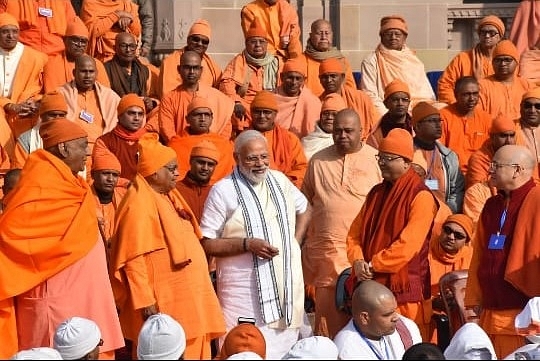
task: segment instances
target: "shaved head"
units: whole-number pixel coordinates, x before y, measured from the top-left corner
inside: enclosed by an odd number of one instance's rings
[[[87,64],[92,64],[94,68],[96,67],[96,63],[94,58],[87,54],[84,54],[75,59],[75,67],[77,68],[83,66],[84,66]]]
[[[497,150],[493,158],[499,158],[510,163],[517,164],[521,165],[523,168],[532,170],[536,165],[535,159],[531,152],[527,147],[519,145],[505,145]]]
[[[491,180],[499,190],[507,192],[517,189],[529,181],[530,181],[534,170],[536,166],[536,160],[528,148],[518,145],[504,145],[498,149],[493,157],[491,166],[489,171]]]
[[[364,311],[369,313],[378,307],[383,299],[391,299],[395,298],[391,290],[379,282],[371,280],[367,280],[361,282],[354,291],[352,301],[353,314]]]
[[[201,59],[201,55],[194,51],[188,50],[189,51],[185,51],[181,56],[180,61],[180,65],[182,65],[186,63],[191,60],[196,60],[200,64],[202,60]]]

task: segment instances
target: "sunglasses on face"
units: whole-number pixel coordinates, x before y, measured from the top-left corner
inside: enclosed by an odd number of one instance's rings
[[[201,37],[195,35],[190,37],[190,40],[195,43],[200,43],[204,45],[208,45],[209,44],[209,40],[201,38]]]
[[[452,229],[450,226],[445,225],[444,227],[443,225],[443,230],[445,233],[445,234],[449,235],[453,234],[455,239],[457,240],[461,240],[466,239],[467,236],[464,234]]]
[[[526,109],[530,109],[534,107],[536,110],[540,110],[540,103],[535,103],[525,102],[524,101],[523,106]]]

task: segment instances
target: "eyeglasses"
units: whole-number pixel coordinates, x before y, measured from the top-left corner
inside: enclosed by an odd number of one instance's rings
[[[493,37],[500,34],[497,31],[493,30],[480,30],[479,33],[480,36],[483,37],[490,36],[488,37]]]
[[[497,57],[493,59],[493,62],[497,64],[503,64],[501,63],[509,64],[513,62],[515,60],[511,57]]]
[[[401,156],[397,156],[391,157],[393,156],[387,156],[375,155],[375,157],[378,163],[385,164],[391,162],[400,158],[402,158]]]
[[[452,229],[450,226],[446,225],[442,227],[444,228],[443,229],[444,233],[448,235],[452,235],[453,234],[455,239],[458,240],[462,240],[467,238],[467,236],[466,235],[462,233]]]
[[[122,43],[118,46],[124,51],[129,49],[130,50],[136,50],[138,45],[135,43],[128,44],[124,43]]]
[[[245,157],[245,163],[248,164],[255,164],[259,162],[259,161],[264,163],[269,161],[269,155],[267,154],[263,154],[259,155],[254,155]]]
[[[540,103],[536,103],[524,102],[523,104],[523,108],[526,109],[530,109],[534,107],[536,110],[540,110]]]
[[[513,163],[514,164],[506,163],[500,163],[493,161],[489,163],[490,169],[491,170],[496,170],[505,167],[516,167],[519,169],[521,169],[521,165]]]
[[[190,41],[191,41],[195,43],[200,43],[204,45],[208,45],[210,40],[202,38],[196,35],[194,35],[190,37]]]

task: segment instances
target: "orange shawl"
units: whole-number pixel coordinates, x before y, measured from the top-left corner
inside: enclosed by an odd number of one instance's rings
[[[365,260],[370,262],[374,255],[387,248],[397,239],[407,222],[411,203],[419,192],[427,189],[422,180],[411,168],[393,184],[388,181],[384,181],[372,188],[365,201],[365,216],[360,229],[360,235],[362,242],[361,247],[364,252]],[[408,265],[393,274],[376,274],[375,278],[383,284],[389,285],[392,291],[397,293],[406,292],[409,288]]]

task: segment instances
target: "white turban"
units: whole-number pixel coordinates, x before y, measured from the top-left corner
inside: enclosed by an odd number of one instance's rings
[[[56,350],[52,348],[46,347],[36,347],[38,348],[33,348],[25,350],[20,351],[11,357],[10,360],[62,360],[60,353]]]
[[[254,352],[250,351],[243,351],[232,355],[227,358],[227,360],[262,360],[261,356],[258,354]]]
[[[448,346],[444,352],[444,356],[448,359],[467,360],[478,359],[476,353],[480,352],[477,350],[488,350],[491,355],[491,359],[498,359],[492,343],[489,337],[482,328],[475,323],[469,322],[460,327],[453,336]]]
[[[517,333],[525,336],[529,341],[537,344],[540,343],[540,297],[532,297],[528,302],[522,311],[516,316],[515,321],[515,326]]]
[[[310,359],[331,360],[337,360],[338,356],[338,349],[334,342],[330,338],[322,336],[312,336],[298,340],[282,358],[285,360],[306,360]]]
[[[101,333],[97,324],[93,321],[85,318],[77,317],[73,317],[62,322],[57,328],[54,337],[54,347],[61,355],[64,360],[73,360],[82,358],[97,347],[101,340]]]
[[[139,360],[163,360],[178,359],[184,353],[186,346],[186,336],[182,327],[178,322],[168,315],[160,313],[150,316],[145,322],[140,331],[138,339],[137,355]]]

